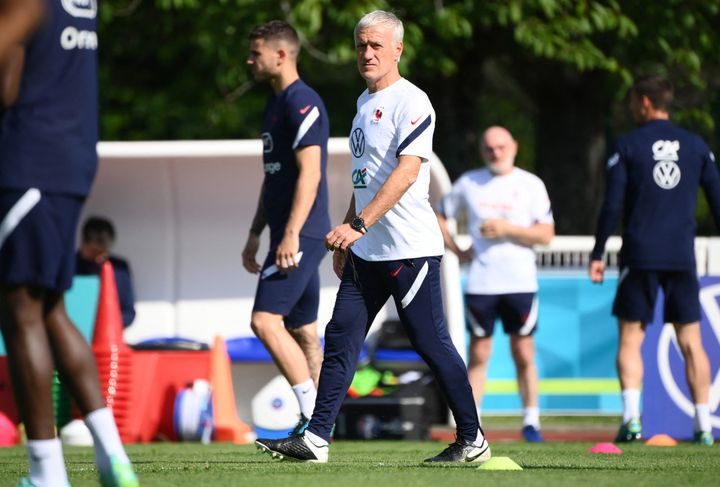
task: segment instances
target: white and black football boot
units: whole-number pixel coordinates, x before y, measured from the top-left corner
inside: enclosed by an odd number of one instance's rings
[[[279,439],[258,439],[254,442],[259,449],[270,454],[273,458],[281,460],[286,459],[296,461],[314,463],[327,463],[328,459],[328,445],[317,446],[304,435],[297,435]]]
[[[451,444],[439,454],[431,458],[425,459],[425,462],[454,462],[481,463],[485,462],[491,458],[491,453],[488,441],[483,439],[479,446],[473,442],[465,440],[458,440]]]

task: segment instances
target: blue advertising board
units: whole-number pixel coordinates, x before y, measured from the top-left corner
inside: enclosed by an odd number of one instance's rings
[[[673,326],[662,322],[662,295],[656,307],[654,323],[648,327],[643,347],[643,358],[645,369],[642,398],[643,406],[643,434],[647,437],[663,433],[681,440],[688,440],[692,438],[693,432],[694,405],[686,382],[684,361],[678,347]],[[720,402],[720,277],[708,276],[700,279],[700,297],[702,313],[701,330],[703,344],[709,359],[711,368],[711,387],[709,401],[714,438],[720,439],[720,410],[717,406]]]
[[[535,335],[537,364],[539,377],[540,408],[543,413],[593,413],[616,414],[623,411],[615,368],[615,357],[617,346],[617,326],[615,318],[610,315],[618,276],[610,274],[602,285],[591,283],[586,273],[540,274],[539,279],[539,325]],[[482,407],[484,413],[518,412],[522,408],[515,381],[515,369],[510,352],[509,339],[497,325],[493,341],[493,352],[488,369],[488,379]]]

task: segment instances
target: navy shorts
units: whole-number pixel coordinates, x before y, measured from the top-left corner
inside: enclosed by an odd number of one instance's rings
[[[34,285],[60,292],[64,292],[71,287],[75,268],[75,244],[76,232],[80,214],[85,198],[80,196],[41,192],[36,189],[21,190],[7,189],[0,189],[0,285]]]
[[[699,286],[696,271],[662,271],[642,269],[623,268],[620,273],[617,291],[613,307],[613,314],[620,319],[628,321],[639,321],[645,324],[653,322],[658,289],[662,288],[664,295],[663,317],[665,322],[680,324],[692,323],[700,320]]]
[[[538,306],[536,293],[509,293],[511,294],[483,295],[466,294],[465,298],[467,322],[469,330],[477,337],[491,337],[494,332],[495,323],[498,317],[501,319],[505,333],[510,335],[527,336],[531,335],[537,330]]]
[[[253,310],[267,312],[283,316],[285,327],[290,328],[295,328],[315,322],[317,318],[319,304],[320,284],[318,266],[327,253],[322,239],[310,238],[300,236],[300,249],[303,253],[301,260],[297,268],[291,272],[286,274],[277,271],[273,272],[270,268],[275,265],[276,253],[275,249],[270,250],[263,264],[256,292]]]

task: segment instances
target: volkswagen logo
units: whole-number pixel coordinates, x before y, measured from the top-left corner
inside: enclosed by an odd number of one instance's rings
[[[361,128],[357,128],[353,130],[350,139],[350,145],[351,151],[354,157],[358,158],[362,156],[364,152],[365,146],[365,138],[364,133]]]
[[[273,151],[274,146],[272,137],[271,133],[267,132],[266,132],[262,134],[263,150],[264,153],[269,153]]]
[[[679,350],[673,326],[665,325],[660,335],[657,348],[657,361],[660,378],[665,389],[674,404],[689,417],[694,417],[694,405],[692,400],[683,393],[672,372],[670,364],[670,356],[673,349]],[[717,339],[720,344],[720,308],[717,298],[720,293],[720,285],[713,285],[702,288],[700,292],[700,300],[709,324]],[[720,403],[720,370],[711,378],[709,404],[711,411],[715,411]],[[711,423],[714,428],[720,428],[720,417],[716,415],[711,415]]]
[[[653,176],[657,185],[664,189],[671,189],[675,187],[679,184],[681,177],[681,172],[679,167],[674,161],[664,160],[656,163],[653,169]]]

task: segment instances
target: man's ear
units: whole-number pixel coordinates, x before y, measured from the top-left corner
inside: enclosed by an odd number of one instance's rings
[[[654,110],[655,108],[652,102],[649,98],[649,97],[645,95],[641,95],[641,106],[646,109],[649,109]]]
[[[287,61],[289,54],[287,50],[283,47],[281,47],[276,50],[278,56],[277,61],[277,65],[279,65]]]

